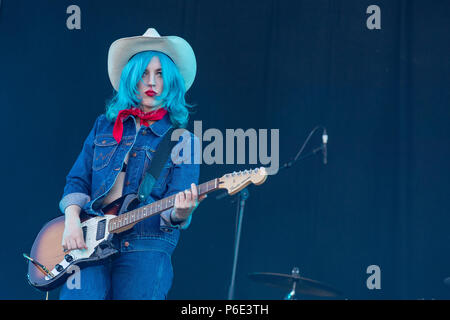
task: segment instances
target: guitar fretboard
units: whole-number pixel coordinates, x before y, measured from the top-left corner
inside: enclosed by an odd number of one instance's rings
[[[109,221],[108,230],[111,233],[116,233],[121,232],[120,228],[126,230],[126,226],[127,227],[143,220],[150,217],[160,213],[174,206],[176,194],[173,195],[154,202],[148,205],[141,207],[120,215],[114,218]],[[199,196],[214,191],[218,189],[219,179],[214,179],[197,186]]]

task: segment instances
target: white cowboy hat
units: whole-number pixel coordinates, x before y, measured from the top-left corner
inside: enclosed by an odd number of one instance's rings
[[[162,52],[171,58],[177,67],[185,83],[186,91],[190,88],[194,80],[196,73],[196,59],[193,50],[187,41],[177,36],[167,36],[161,37],[157,31],[153,28],[149,28],[142,36],[137,36],[118,39],[111,44],[108,54],[108,72],[111,83],[115,90],[118,91],[122,71],[124,67],[128,62],[131,57],[140,52],[149,50]]]

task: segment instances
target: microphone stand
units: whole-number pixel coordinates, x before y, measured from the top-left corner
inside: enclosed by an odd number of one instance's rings
[[[306,159],[311,157],[315,155],[322,150],[323,150],[323,146],[320,146],[316,148],[309,153],[301,157],[299,157],[287,162],[281,167],[280,167],[279,171],[283,170],[281,169],[286,169],[292,167],[292,166],[296,161]]]
[[[246,187],[237,194],[237,217],[238,219],[236,231],[236,235],[234,249],[234,253],[233,266],[231,280],[228,293],[228,300],[234,300],[234,292],[236,272],[237,263],[241,231],[242,227],[242,223],[245,205],[245,201],[248,199],[249,195],[248,189]],[[311,152],[301,157],[300,156],[307,143],[313,134],[320,128],[325,129],[324,134],[326,134],[326,129],[322,126],[317,126],[312,130],[294,159],[286,163],[281,167],[279,171],[286,168],[290,168],[296,161],[305,159],[315,155],[320,151],[325,150],[324,144],[316,148]],[[216,197],[217,200],[224,198],[227,194],[225,191],[224,193]]]
[[[310,133],[304,142],[302,146],[296,155],[292,160],[285,163],[279,170],[286,169],[292,167],[293,165],[296,161],[305,159],[311,157],[315,155],[320,151],[324,151],[326,150],[324,144],[326,140],[318,147],[314,149],[309,153],[301,157],[300,156],[308,142],[312,136],[318,129],[322,128],[324,131],[323,135],[326,135],[326,128],[322,126],[319,125],[314,128]],[[324,160],[324,164],[326,164],[326,160]],[[325,138],[328,139],[328,136]]]
[[[244,214],[245,202],[249,198],[249,193],[247,188],[245,188],[239,192],[237,196],[238,196],[237,214],[238,220],[235,242],[234,251],[233,267],[232,272],[231,281],[228,293],[228,300],[234,300],[234,292],[236,272],[237,263],[239,248],[240,238],[242,226],[243,214]]]

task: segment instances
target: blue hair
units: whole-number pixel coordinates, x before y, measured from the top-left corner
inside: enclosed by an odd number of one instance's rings
[[[133,56],[123,69],[120,80],[119,89],[111,99],[107,102],[106,109],[106,116],[108,120],[114,121],[121,110],[137,107],[140,103],[142,98],[139,97],[138,82],[142,80],[142,76],[149,63],[154,56],[158,57],[161,63],[163,82],[163,91],[160,96],[154,97],[159,101],[159,105],[168,111],[172,124],[177,128],[182,128],[186,127],[189,116],[188,108],[193,107],[185,102],[185,96],[186,91],[184,81],[177,67],[171,59],[163,53],[156,51],[143,51]]]

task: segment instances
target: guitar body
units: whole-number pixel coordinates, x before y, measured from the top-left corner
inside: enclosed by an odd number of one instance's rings
[[[64,252],[62,245],[62,241],[65,224],[65,216],[60,216],[47,223],[40,231],[33,244],[31,251],[30,256],[37,264],[30,261],[28,268],[28,282],[34,287],[40,290],[45,291],[51,290],[63,284],[66,280],[75,270],[74,266],[82,267],[90,264],[99,263],[108,258],[118,253],[117,249],[113,247],[111,240],[114,234],[108,232],[108,222],[115,217],[122,205],[125,196],[118,199],[103,209],[105,216],[89,216],[82,211],[80,218],[85,242],[88,249],[78,250],[73,250]]]
[[[140,221],[156,215],[174,206],[176,194],[167,197],[139,207],[139,202],[134,194],[128,194],[116,200],[102,209],[104,216],[89,216],[82,211],[80,217],[85,243],[88,249],[63,252],[62,241],[65,225],[65,216],[60,216],[50,221],[42,228],[34,242],[29,256],[23,255],[29,261],[28,274],[27,278],[30,285],[42,291],[47,291],[62,285],[66,280],[76,269],[71,267],[76,266],[80,267],[91,264],[100,263],[119,252],[113,245],[113,238],[114,234],[128,230]],[[198,196],[220,189],[227,189],[230,195],[237,193],[250,184],[260,185],[267,179],[267,173],[263,167],[257,169],[234,172],[198,185]]]

